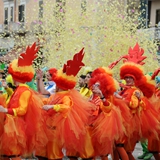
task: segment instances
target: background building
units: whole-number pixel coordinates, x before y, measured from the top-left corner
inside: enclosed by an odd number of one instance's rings
[[[160,1],[158,0],[148,0],[148,16],[149,22],[151,22],[150,26],[152,27],[157,26],[158,22],[160,22]]]
[[[46,45],[45,48],[48,53],[50,54],[54,51],[62,60],[64,56],[61,54],[65,51],[70,52],[70,48],[73,46],[77,46],[82,43],[88,47],[88,52],[96,57],[97,51],[102,57],[106,51],[105,45],[107,44],[108,52],[118,53],[122,53],[124,48],[123,44],[127,44],[121,41],[128,40],[122,37],[126,34],[127,38],[131,37],[129,33],[134,34],[139,28],[145,30],[145,32],[151,32],[151,39],[160,39],[159,32],[157,25],[159,21],[160,0],[119,0],[114,2],[120,2],[121,6],[117,7],[114,3],[111,7],[109,6],[114,0],[0,0],[0,41],[1,55],[9,52],[13,47],[15,42],[20,45],[26,46],[25,39],[29,40],[33,43],[33,38],[38,38],[35,40],[42,44],[44,39]],[[131,27],[132,19],[133,17],[135,24],[144,19],[142,24],[133,28]],[[120,50],[114,51],[113,50],[115,43],[117,48],[120,48]],[[128,20],[130,25],[127,31],[126,22]],[[117,39],[120,34],[122,34],[121,36],[122,40],[120,39],[118,44]],[[129,39],[129,43],[135,42],[132,37],[131,39]],[[76,33],[79,37],[80,33],[81,35],[80,39],[77,38]],[[113,14],[111,18],[110,16],[105,13]],[[123,34],[124,28],[126,29],[126,33]],[[140,42],[144,42],[144,40],[139,40]],[[127,12],[127,16],[123,11]],[[99,52],[103,47],[103,51]],[[110,13],[109,9],[113,10]],[[45,21],[42,20],[45,16]],[[16,42],[21,41],[21,44]],[[119,14],[118,18],[115,16]],[[108,30],[105,29],[107,25]],[[147,48],[149,46],[143,45]],[[53,49],[53,43],[55,47]],[[132,43],[127,45],[133,45]],[[69,39],[72,38],[72,41]],[[45,6],[49,6],[48,8]],[[82,15],[84,15],[82,19]],[[85,19],[87,16],[87,20]],[[74,16],[71,18],[69,17]],[[79,17],[80,19],[76,18]]]

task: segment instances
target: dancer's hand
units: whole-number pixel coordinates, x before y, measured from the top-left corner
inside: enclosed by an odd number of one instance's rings
[[[92,91],[94,95],[95,94],[99,96],[100,98],[104,97],[102,92],[100,88],[100,84],[99,83],[95,83],[92,87]]]
[[[135,91],[135,96],[139,99],[141,99],[141,93],[139,91]]]
[[[39,68],[36,72],[36,79],[44,78],[43,77],[43,71],[40,69]]]
[[[47,111],[48,110],[52,108],[54,108],[54,106],[52,105],[44,105],[42,108]]]
[[[8,111],[8,109],[3,107],[4,106],[0,105],[0,112],[7,113]]]

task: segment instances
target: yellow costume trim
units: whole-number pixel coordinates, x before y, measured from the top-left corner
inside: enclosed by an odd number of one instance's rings
[[[103,106],[102,110],[106,113],[109,113],[111,110],[112,106],[110,102],[107,102],[110,104],[108,106],[104,106],[102,102],[102,108]]]
[[[20,83],[19,86],[24,86],[28,88],[30,87],[26,84]]]
[[[65,79],[68,81],[75,82],[77,81],[77,77],[76,77],[72,75],[69,76],[64,73],[63,73],[62,69],[57,71],[57,76]]]
[[[15,109],[13,109],[14,116],[17,116],[17,113]]]
[[[20,72],[25,73],[23,72],[29,73],[30,73],[30,72],[34,74],[35,73],[33,68],[31,64],[31,66],[24,66],[22,67],[18,66],[18,61],[16,58],[15,61],[14,59],[12,63],[11,63],[13,71],[16,72]]]
[[[132,96],[131,95],[131,100],[129,104],[130,108],[133,109],[137,108],[139,105],[139,101],[137,97],[135,96],[135,92],[136,92],[135,90]]]
[[[144,102],[141,100],[139,103],[139,112],[143,111],[141,110],[146,110],[146,106]]]
[[[59,111],[61,107],[59,106],[61,105],[56,104],[58,105],[53,105],[53,109],[57,112]]]

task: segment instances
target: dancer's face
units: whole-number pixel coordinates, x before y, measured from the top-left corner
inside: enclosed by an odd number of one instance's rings
[[[134,81],[133,77],[129,76],[127,76],[123,79],[126,81],[126,85],[134,85]]]

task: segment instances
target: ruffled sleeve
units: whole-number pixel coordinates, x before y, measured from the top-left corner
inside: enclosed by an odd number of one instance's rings
[[[59,104],[57,104],[53,105],[53,109],[57,112],[61,112],[63,115],[63,117],[67,117],[67,114],[68,112],[71,108],[73,104],[73,102],[69,96],[64,96],[61,103]]]
[[[24,91],[21,95],[19,99],[19,106],[13,109],[8,109],[8,114],[10,114],[16,116],[21,116],[26,114],[29,101],[31,95],[30,91]]]

